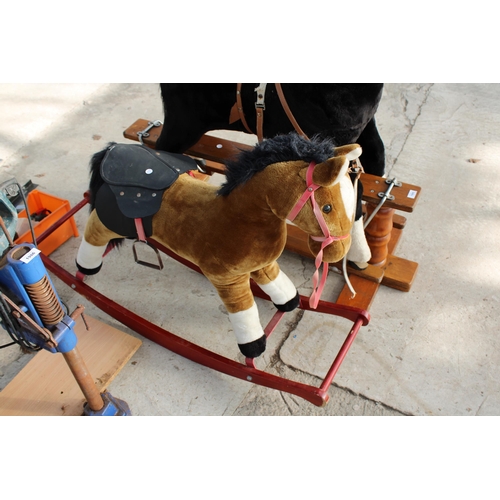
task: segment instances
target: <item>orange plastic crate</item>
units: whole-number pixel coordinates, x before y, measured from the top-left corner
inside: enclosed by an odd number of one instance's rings
[[[65,214],[70,210],[70,206],[69,201],[44,193],[35,189],[28,194],[27,202],[30,215],[36,213],[46,210],[50,213],[34,226],[35,237],[39,237],[41,234],[55,223]],[[73,217],[71,217],[41,243],[37,245],[40,251],[48,255],[73,236],[77,237],[79,233]],[[32,243],[32,237],[31,232],[29,229],[15,240],[16,244],[27,242]],[[22,210],[18,215],[19,218],[27,217],[26,211]]]

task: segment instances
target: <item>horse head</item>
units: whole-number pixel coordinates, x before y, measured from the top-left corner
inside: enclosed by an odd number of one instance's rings
[[[305,181],[304,192],[292,209],[287,218],[309,235],[309,247],[314,254],[319,256],[323,262],[338,262],[348,253],[351,243],[351,231],[354,220],[355,210],[355,199],[353,185],[349,177],[348,172],[350,161],[357,159],[361,153],[361,147],[355,144],[334,148],[334,156],[320,163],[311,162],[300,170],[299,175]]]

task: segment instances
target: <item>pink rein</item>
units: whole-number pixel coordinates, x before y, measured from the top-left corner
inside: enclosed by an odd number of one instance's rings
[[[320,281],[319,274],[319,270],[323,257],[323,249],[334,241],[342,240],[347,238],[349,234],[341,236],[332,236],[325,221],[320,208],[317,203],[314,197],[314,193],[320,186],[313,183],[313,174],[316,163],[311,161],[306,174],[307,188],[288,216],[288,220],[293,221],[309,199],[311,199],[314,214],[320,226],[324,236],[320,237],[311,236],[312,239],[321,243],[321,247],[316,257],[315,262],[316,269],[313,278],[313,291],[309,299],[310,307],[316,309],[325,285],[328,272],[328,263],[323,262],[323,272]]]

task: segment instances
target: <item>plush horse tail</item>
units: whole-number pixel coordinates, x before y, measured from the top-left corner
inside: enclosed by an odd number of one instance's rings
[[[105,156],[110,148],[117,144],[116,142],[110,142],[105,149],[96,153],[91,157],[90,164],[90,180],[89,184],[90,200],[89,199],[90,213],[95,207],[95,202],[97,194],[100,188],[105,183],[100,174],[101,166]],[[123,242],[123,238],[111,239],[108,245],[108,251],[114,248],[119,248]]]
[[[89,203],[91,212],[95,207],[95,201],[97,193],[99,189],[104,183],[100,173],[101,165],[103,160],[109,149],[115,145],[115,142],[110,142],[104,150],[98,152],[93,155],[90,161],[90,181],[89,183],[90,199]]]

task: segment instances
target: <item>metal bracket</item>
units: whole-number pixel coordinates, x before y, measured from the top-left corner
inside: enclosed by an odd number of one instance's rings
[[[386,184],[391,185],[391,184],[396,187],[400,187],[402,186],[402,182],[397,181],[397,179],[395,178],[391,179],[386,179],[385,182]]]
[[[379,210],[383,205],[386,200],[392,201],[396,198],[392,195],[390,193],[393,187],[399,187],[403,184],[396,180],[396,178],[391,179],[386,179],[385,181],[388,186],[387,190],[384,192],[379,192],[378,195],[381,199],[375,210],[371,213],[370,217],[365,220],[362,227],[366,228]]]
[[[392,191],[393,187],[401,187],[402,183],[397,181],[396,178],[392,178],[394,179],[386,179],[385,182],[388,186],[387,191],[378,193],[378,195],[383,201],[382,203],[386,200],[394,201],[395,197],[389,193]]]
[[[396,198],[392,195],[386,193],[388,192],[379,192],[378,195],[379,197],[384,199],[384,201],[387,200],[393,201]]]
[[[143,144],[143,138],[145,138],[149,137],[149,130],[150,130],[155,127],[158,127],[162,125],[162,122],[159,120],[157,120],[153,122],[149,121],[148,126],[143,130],[137,133],[138,138],[140,143]]]

